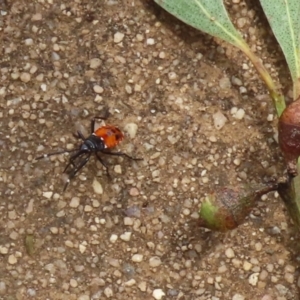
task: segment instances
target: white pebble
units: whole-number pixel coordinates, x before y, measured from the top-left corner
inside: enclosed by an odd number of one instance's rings
[[[162,298],[163,296],[164,298],[165,294],[162,289],[156,289],[154,290],[153,291],[152,296],[157,300],[163,299]]]
[[[149,45],[154,45],[155,44],[155,40],[152,38],[148,38],[146,42],[148,46]]]
[[[99,184],[101,183],[97,181],[96,178],[94,178],[93,183],[92,185],[95,193],[98,194],[103,194],[103,189],[101,184]]]
[[[128,94],[132,94],[132,89],[131,85],[127,84],[125,86],[125,90],[127,93]]]
[[[8,253],[8,248],[3,246],[0,246],[0,254],[4,254],[3,255]]]
[[[45,92],[46,90],[47,92],[47,85],[43,83],[42,85],[41,83],[41,87],[40,85],[41,90]]]
[[[237,166],[239,166],[241,164],[241,160],[239,158],[235,158],[237,159],[234,159],[233,163]]]
[[[99,67],[101,64],[101,60],[98,58],[92,58],[90,61],[90,67],[91,69],[95,69]]]
[[[235,294],[232,298],[232,300],[245,300],[245,297],[243,295],[239,294]]]
[[[124,127],[124,129],[129,135],[131,139],[135,138],[137,131],[138,127],[136,123],[127,123]]]
[[[218,130],[219,130],[224,126],[227,121],[227,119],[223,114],[221,111],[219,111],[214,114],[213,113],[213,117],[214,127]]]
[[[114,172],[117,174],[122,174],[122,170],[121,165],[115,165],[114,168]]]
[[[258,277],[259,273],[252,273],[249,277],[249,284],[253,285],[251,286],[256,286],[258,281]]]
[[[95,85],[93,88],[94,92],[98,94],[99,94],[103,93],[104,89],[100,86],[99,85]]]
[[[246,271],[248,271],[252,268],[252,264],[246,261],[244,261],[243,265],[243,269]]]
[[[114,43],[119,43],[123,40],[124,36],[124,34],[120,32],[116,32],[114,35]]]
[[[80,253],[84,253],[86,250],[86,246],[82,244],[81,245],[80,243],[79,248]]]
[[[135,262],[141,262],[143,259],[143,255],[141,254],[134,254],[132,257],[132,261]]]
[[[113,295],[113,291],[110,287],[106,287],[104,291],[105,296],[108,298],[112,297]]]
[[[124,233],[120,235],[120,239],[124,241],[130,241],[132,233],[130,232],[124,232]]]
[[[136,284],[136,280],[135,279],[131,279],[124,283],[125,286],[132,286]]]
[[[20,75],[20,80],[25,83],[29,82],[31,79],[31,75],[29,73],[25,72]]]
[[[272,114],[268,114],[267,119],[267,121],[272,122],[274,119],[274,115]]]
[[[43,196],[48,199],[50,199],[52,197],[53,193],[54,192],[48,191],[50,192],[43,192]]]
[[[149,263],[150,267],[154,268],[160,266],[162,262],[161,263],[161,259],[157,256],[153,256],[155,257],[151,257],[149,260]]]
[[[79,206],[80,202],[80,198],[76,197],[73,197],[71,200],[70,204],[68,205],[73,208],[77,208]]]
[[[234,118],[239,120],[243,119],[245,115],[245,111],[242,109],[238,109],[233,115]]]
[[[25,44],[26,46],[30,46],[33,45],[33,39],[32,38],[29,38],[25,39]]]
[[[235,256],[234,252],[232,248],[227,248],[225,252],[225,254],[227,258],[231,258],[235,257]]]
[[[8,259],[8,263],[11,264],[16,264],[17,263],[17,259],[15,255],[11,254],[12,255],[9,255]]]
[[[110,241],[111,243],[115,243],[117,241],[118,237],[116,234],[112,234],[110,237]]]

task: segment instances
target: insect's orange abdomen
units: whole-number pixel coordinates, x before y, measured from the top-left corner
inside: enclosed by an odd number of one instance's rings
[[[107,148],[113,148],[116,146],[123,140],[124,136],[124,135],[119,128],[116,127],[111,125],[107,125],[99,128],[94,132],[95,135],[103,140],[106,147]]]

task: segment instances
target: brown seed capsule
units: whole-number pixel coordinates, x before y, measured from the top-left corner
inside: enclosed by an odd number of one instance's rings
[[[261,196],[269,192],[277,189],[277,183],[267,185],[245,186],[231,188],[222,188],[213,193],[209,194],[204,200],[199,213],[200,217],[199,220],[200,226],[216,231],[220,231],[224,232],[235,228],[244,222],[245,219],[254,207]]]
[[[297,176],[297,160],[300,155],[300,97],[288,106],[286,108],[281,115],[279,119],[278,126],[278,134],[279,146],[282,151],[287,164],[288,173],[293,176]]]

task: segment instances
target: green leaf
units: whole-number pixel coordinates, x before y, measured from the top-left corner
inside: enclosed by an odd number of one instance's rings
[[[170,13],[189,25],[195,28],[226,41],[240,48],[244,41],[238,31],[236,30],[228,16],[222,0],[156,0],[154,1]]]
[[[243,39],[240,33],[237,31],[229,18],[222,0],[153,0],[159,5],[173,15],[187,24],[197,29],[226,41],[239,48],[251,61],[265,83],[273,100],[278,115],[281,114],[285,107],[285,103],[283,95],[277,88],[270,75],[260,60],[251,50],[247,43]]]
[[[263,9],[267,17],[274,34],[283,51],[291,73],[292,78],[294,85],[294,101],[300,94],[300,85],[299,81],[300,77],[300,0],[260,0]]]

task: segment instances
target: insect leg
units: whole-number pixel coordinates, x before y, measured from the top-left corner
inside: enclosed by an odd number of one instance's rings
[[[70,173],[68,177],[68,179],[64,187],[63,191],[65,191],[67,188],[72,178],[73,179],[76,175],[86,164],[88,162],[91,155],[90,153],[85,159],[81,161],[79,165],[73,169]],[[68,165],[69,166],[71,163],[68,164]]]
[[[103,150],[103,151],[100,152],[107,155],[118,156],[122,156],[132,160],[143,160],[143,158],[136,158],[132,157],[125,153],[121,152],[107,152]]]
[[[111,177],[109,171],[109,169],[107,165],[100,156],[99,153],[95,152],[97,153],[95,153],[98,160],[104,167],[106,171],[108,177]]]
[[[79,150],[77,149],[68,150],[64,149],[64,150],[57,151],[52,153],[45,154],[35,158],[37,160],[51,156],[55,155],[59,155],[60,154],[73,152]]]

